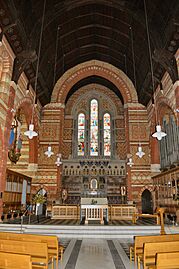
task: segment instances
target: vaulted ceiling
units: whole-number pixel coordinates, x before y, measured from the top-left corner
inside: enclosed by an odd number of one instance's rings
[[[136,86],[139,100],[142,104],[146,105],[150,99],[153,91],[153,87],[151,81],[151,71],[149,53],[149,43],[147,37],[147,33],[144,6],[145,1],[148,19],[149,35],[153,60],[152,63],[154,70],[154,81],[156,84],[160,83],[161,78],[165,71],[169,72],[173,82],[179,78],[176,69],[176,63],[173,56],[178,48],[179,38],[179,0],[64,0],[46,0],[43,32],[41,49],[37,90],[37,95],[42,105],[47,104],[50,100],[54,84],[65,71],[85,61],[95,59],[107,62],[124,71]],[[42,17],[44,4],[44,0],[0,0],[0,25],[16,56],[13,73],[13,80],[18,81],[20,70],[24,70],[32,85],[34,84],[34,80],[37,68],[37,59],[42,21]],[[83,79],[82,85],[91,83],[91,79],[95,82],[105,85],[115,91],[117,90],[106,80],[101,81],[98,77]],[[55,61],[56,44],[57,46],[57,60]],[[71,93],[80,87],[80,82]],[[136,80],[134,74],[134,66],[136,70]],[[132,50],[132,41],[134,46],[134,50]]]

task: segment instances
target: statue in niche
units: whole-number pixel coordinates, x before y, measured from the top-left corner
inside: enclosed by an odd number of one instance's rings
[[[9,141],[9,145],[8,156],[11,161],[11,162],[16,163],[19,159],[21,155],[22,141],[22,136],[21,131],[22,121],[20,117],[20,111],[19,109],[16,115],[15,115],[13,120],[12,123],[10,133]]]
[[[98,186],[97,182],[98,184],[97,179],[93,178],[91,181],[90,186],[92,190],[96,190]]]
[[[64,189],[62,191],[62,203],[64,204],[67,199],[68,195],[67,191],[68,190]]]

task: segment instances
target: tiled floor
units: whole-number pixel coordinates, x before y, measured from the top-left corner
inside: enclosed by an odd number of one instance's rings
[[[97,239],[86,239],[80,240],[72,239],[68,245],[65,251],[63,261],[59,265],[59,269],[118,269],[134,269],[133,264],[130,264],[128,253],[124,250],[123,246],[127,247],[131,241],[126,239],[117,240],[117,239],[113,240]]]

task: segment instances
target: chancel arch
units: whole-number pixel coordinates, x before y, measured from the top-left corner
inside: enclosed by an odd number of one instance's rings
[[[135,102],[139,102],[138,101],[136,90],[132,82],[126,75],[123,71],[115,67],[108,63],[97,60],[90,60],[92,61],[85,62],[74,67],[67,71],[57,82],[54,88],[52,95],[51,102],[56,102],[64,104],[65,102],[66,97],[71,88],[79,81],[86,77],[95,75],[101,77],[110,81],[116,86],[121,93],[125,103],[131,102],[131,103]]]
[[[79,201],[81,197],[89,197],[93,195],[91,187],[91,180],[95,179],[98,187],[95,191],[95,194],[99,197],[108,197],[109,201],[117,203],[122,200],[120,193],[120,188],[122,185],[126,185],[126,178],[125,163],[126,153],[123,149],[123,145],[125,141],[124,114],[124,108],[121,100],[116,95],[114,92],[101,85],[92,83],[81,88],[71,95],[66,104],[64,112],[64,126],[65,126],[63,135],[64,147],[63,154],[64,161],[62,180],[64,188],[68,190],[68,194],[67,203],[74,203]],[[119,140],[117,137],[121,133],[123,138]],[[112,192],[116,192],[116,196],[112,198]],[[70,132],[69,126],[72,126],[73,132]],[[109,185],[113,186],[110,189]],[[118,125],[120,121],[120,126]]]

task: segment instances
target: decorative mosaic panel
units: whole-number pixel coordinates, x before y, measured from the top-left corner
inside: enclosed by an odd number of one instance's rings
[[[71,119],[65,119],[64,122],[64,128],[72,128],[73,126],[73,120]]]
[[[132,123],[134,124],[130,124],[129,130],[130,128],[129,134],[130,136],[130,140],[148,140],[148,134],[146,126],[144,123],[140,123],[140,125],[136,123]]]
[[[123,129],[120,129],[116,130],[116,140],[125,140],[125,130]]]
[[[52,123],[45,123],[45,125],[44,123],[40,132],[40,140],[43,141],[47,141],[52,140],[50,141],[57,140],[59,139],[59,128],[55,123],[55,125]]]
[[[124,121],[122,118],[121,120],[117,119],[116,121],[115,119],[115,124],[116,128],[124,128],[125,124],[124,126]]]
[[[63,139],[66,140],[71,140],[72,138],[72,129],[64,129],[63,135]]]
[[[126,144],[124,143],[117,143],[116,148],[118,149],[116,151],[118,152],[116,152],[120,159],[122,160],[126,159],[126,153],[127,155],[126,150]]]
[[[70,158],[69,157],[72,153],[72,143],[69,143],[65,142],[62,147],[63,158],[66,159]]]

